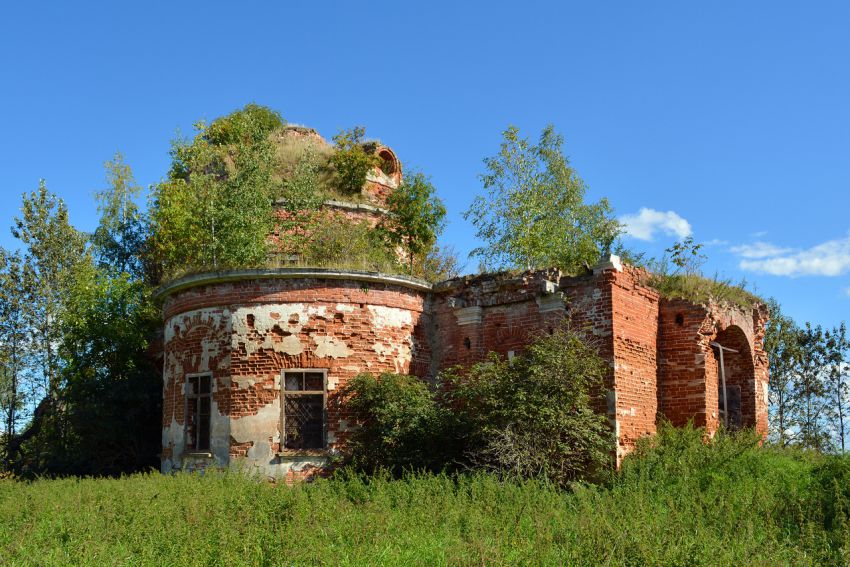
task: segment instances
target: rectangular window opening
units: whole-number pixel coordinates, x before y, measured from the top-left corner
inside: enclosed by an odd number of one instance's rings
[[[288,370],[283,372],[282,405],[283,436],[282,445],[283,450],[319,450],[325,448],[326,425],[326,371],[306,370]]]
[[[211,411],[212,379],[211,375],[195,375],[186,377],[186,447],[187,451],[210,451],[211,426]]]

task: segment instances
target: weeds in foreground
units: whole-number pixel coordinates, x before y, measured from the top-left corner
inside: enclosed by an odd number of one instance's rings
[[[368,477],[345,473],[334,478],[290,487],[263,483],[235,474],[178,475],[140,474],[117,479],[0,480],[0,558],[13,565],[199,565],[354,564],[413,565],[452,564],[695,565],[749,564],[846,565],[850,548],[847,519],[850,502],[850,458],[758,446],[751,435],[719,435],[711,444],[702,444],[701,431],[664,429],[656,440],[642,445],[607,486],[576,484],[567,492],[538,481],[512,482],[484,474],[454,476],[410,474],[397,481],[380,474]]]

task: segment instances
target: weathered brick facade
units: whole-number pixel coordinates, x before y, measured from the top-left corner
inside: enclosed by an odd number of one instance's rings
[[[565,319],[585,333],[611,367],[605,382],[607,405],[597,409],[606,413],[616,434],[618,460],[633,448],[637,439],[654,433],[660,417],[680,426],[691,420],[713,435],[725,417],[733,426],[749,426],[767,434],[767,360],[762,341],[768,312],[761,305],[747,311],[714,304],[698,305],[682,300],[666,300],[644,283],[646,272],[625,266],[614,255],[581,277],[566,277],[556,270],[527,272],[518,276],[490,274],[460,278],[435,285],[409,278],[368,273],[288,268],[198,275],[175,281],[162,288],[164,328],[162,471],[212,466],[236,466],[275,478],[289,479],[321,472],[331,455],[343,446],[351,421],[338,397],[339,388],[359,372],[399,372],[433,380],[443,368],[480,362],[491,350],[508,357],[523,350],[537,334],[546,333]],[[402,182],[401,165],[391,149],[376,143],[369,148],[380,160],[367,176],[359,204],[328,201],[316,213],[322,222],[364,222],[374,228],[385,214],[386,197]],[[300,395],[320,396],[322,406],[321,449],[295,450],[286,444],[286,396],[299,396],[280,384],[299,370],[324,382],[320,392]],[[280,224],[269,239],[283,252],[293,229],[280,228],[294,214],[281,207],[275,212]],[[313,129],[291,126],[280,136],[302,138],[319,145],[329,145]],[[718,344],[724,347],[724,373],[720,373]],[[202,384],[211,384],[209,394],[194,392]]]
[[[557,271],[538,271],[512,276],[494,274],[461,278],[433,286],[418,280],[364,273],[285,269],[201,275],[174,282],[160,292],[165,296],[163,471],[213,465],[245,468],[271,477],[287,479],[317,473],[344,441],[350,420],[336,398],[340,386],[360,372],[403,372],[432,380],[442,368],[479,361],[490,350],[507,356],[521,351],[533,337],[569,318],[573,327],[585,329],[611,367],[605,386],[608,392],[607,414],[616,432],[618,458],[628,452],[639,437],[653,434],[660,416],[680,425],[690,420],[713,433],[720,424],[717,343],[730,349],[724,361],[726,382],[741,426],[753,426],[764,435],[767,428],[767,362],[762,343],[767,313],[761,306],[745,311],[713,304],[704,307],[680,300],[667,301],[642,283],[645,272],[620,264],[614,256],[583,277],[564,277]],[[281,447],[281,376],[284,369],[320,369],[326,372],[325,450],[288,452]],[[213,382],[209,451],[186,451],[186,376],[211,373]]]

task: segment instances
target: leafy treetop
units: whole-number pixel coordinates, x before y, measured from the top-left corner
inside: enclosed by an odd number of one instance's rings
[[[608,250],[620,231],[620,225],[611,215],[611,208],[605,198],[594,204],[585,203],[586,186],[570,165],[562,150],[563,139],[550,124],[542,131],[537,144],[521,136],[518,128],[511,126],[503,132],[503,138],[498,155],[484,159],[486,172],[480,176],[486,194],[476,197],[464,216],[477,228],[476,236],[486,243],[470,253],[480,258],[486,268],[518,268],[529,269],[555,266],[570,272],[578,272],[585,263],[594,263],[603,251]]]

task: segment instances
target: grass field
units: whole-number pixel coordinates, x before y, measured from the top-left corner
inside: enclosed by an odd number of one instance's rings
[[[413,475],[399,480],[345,476],[292,487],[271,485],[235,474],[179,475],[140,474],[117,479],[0,480],[0,563],[14,565],[428,565],[535,564],[550,565],[847,565],[850,546],[847,517],[850,500],[850,460],[754,446],[751,439],[726,438],[704,447],[696,431],[667,431],[661,444],[627,461],[622,472],[601,486],[581,485],[563,491],[539,482],[508,482],[483,474],[444,476]]]

